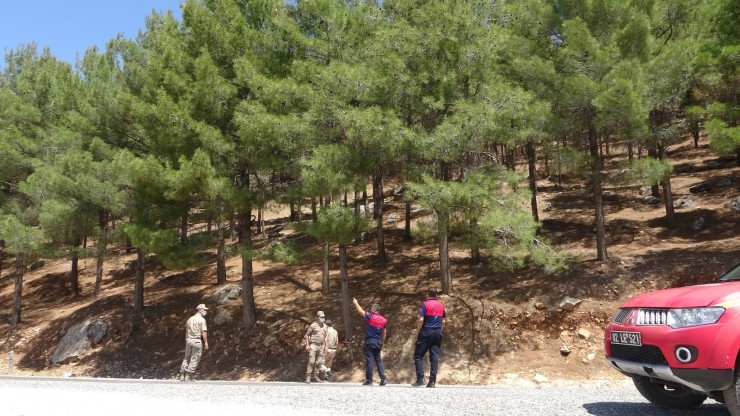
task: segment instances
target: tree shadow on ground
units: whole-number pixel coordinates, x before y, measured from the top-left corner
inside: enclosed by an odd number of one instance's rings
[[[663,269],[672,270],[671,276],[666,276],[665,283],[670,282],[677,286],[712,282],[721,274],[736,264],[740,255],[739,251],[722,252],[686,249],[673,249],[649,255],[632,257],[629,263],[624,263],[617,259],[602,263],[594,261],[578,263],[568,271],[547,275],[535,268],[523,269],[516,273],[502,272],[490,272],[487,276],[477,279],[477,284],[470,282],[474,291],[486,292],[495,291],[499,297],[510,299],[516,302],[530,302],[535,297],[549,299],[548,307],[553,306],[560,301],[562,294],[576,294],[580,293],[601,298],[608,298],[613,286],[623,286],[632,282],[638,284],[643,275],[649,275],[650,270]],[[639,283],[645,287],[661,286],[661,281]],[[697,262],[686,262],[685,258],[696,258]]]
[[[731,213],[720,213],[714,210],[702,209],[696,209],[689,211],[677,211],[675,217],[675,226],[671,227],[667,227],[665,218],[660,218],[648,221],[646,225],[651,228],[659,230],[655,235],[658,239],[665,239],[673,237],[677,237],[689,241],[704,242],[726,240],[740,235],[740,222],[735,218],[737,214]],[[703,224],[700,229],[696,230],[693,227],[699,218],[703,218]]]
[[[729,412],[724,404],[714,403],[706,403],[696,408],[684,410],[668,409],[664,409],[648,403],[599,402],[594,403],[587,403],[582,406],[590,415],[599,416],[625,415],[656,416],[670,415],[673,416],[728,416]]]

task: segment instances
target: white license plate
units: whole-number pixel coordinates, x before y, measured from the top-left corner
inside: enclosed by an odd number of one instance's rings
[[[641,346],[641,334],[638,332],[634,332],[613,331],[611,334],[611,343],[616,344],[636,346]]]

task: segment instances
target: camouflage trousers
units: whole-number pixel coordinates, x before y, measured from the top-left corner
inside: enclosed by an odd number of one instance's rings
[[[315,376],[317,369],[319,373],[323,373],[322,368],[324,361],[324,351],[323,344],[310,344],[309,351],[309,356],[308,363],[306,371],[306,377],[311,378]]]

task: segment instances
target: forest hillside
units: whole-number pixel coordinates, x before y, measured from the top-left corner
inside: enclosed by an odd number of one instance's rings
[[[678,172],[672,181],[677,201],[677,226],[666,228],[662,204],[646,203],[639,186],[609,186],[605,203],[610,260],[594,262],[593,214],[588,207],[589,190],[583,180],[562,178],[561,184],[540,180],[542,233],[571,255],[570,269],[546,273],[536,266],[514,271],[493,271],[488,264],[471,262],[469,250],[451,238],[451,272],[454,292],[440,296],[448,311],[439,384],[490,384],[510,382],[532,383],[536,374],[552,381],[618,379],[623,378],[603,361],[603,328],[620,303],[632,295],[653,289],[708,282],[740,260],[739,216],[740,170],[735,161],[715,156],[702,141],[697,149],[689,138],[669,150]],[[325,311],[344,338],[336,247],[331,250],[329,295],[321,295],[322,243],[303,237],[304,259],[298,266],[257,260],[254,269],[257,324],[247,332],[241,328],[241,298],[221,296],[216,304],[213,295],[240,286],[240,256],[229,257],[226,285],[217,285],[213,264],[178,272],[165,269],[151,256],[148,262],[143,313],[132,313],[136,253],[126,254],[125,247],[114,247],[103,279],[101,296],[94,296],[95,259],[80,261],[80,296],[74,295],[69,283],[70,263],[65,260],[46,260],[25,275],[22,324],[11,332],[9,308],[0,312],[0,372],[8,369],[9,351],[14,351],[14,375],[146,378],[168,379],[176,376],[183,353],[183,325],[198,303],[207,303],[211,350],[205,354],[197,377],[214,380],[298,381],[306,370],[302,334],[318,309]],[[416,311],[427,286],[439,286],[437,245],[403,241],[403,205],[389,191],[383,221],[387,239],[388,263],[377,263],[375,240],[369,236],[348,246],[348,269],[351,293],[364,307],[378,302],[389,319],[389,335],[384,354],[390,383],[413,382],[413,336]],[[57,364],[52,363],[58,346],[70,328],[87,320],[104,322],[107,329],[98,343]],[[354,337],[344,340],[334,368],[340,382],[363,381],[362,321],[353,316]],[[255,241],[259,246],[290,238],[296,233],[287,226],[286,210],[276,207],[266,215],[266,233]],[[14,278],[11,259],[5,259],[0,280],[0,305],[11,304]],[[564,296],[579,300],[573,309],[563,305]],[[429,216],[416,211],[414,221],[423,221]],[[708,183],[700,193],[691,190]]]

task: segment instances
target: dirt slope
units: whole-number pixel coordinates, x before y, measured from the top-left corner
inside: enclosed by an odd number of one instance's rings
[[[622,379],[603,361],[603,327],[621,302],[636,293],[658,288],[708,282],[740,260],[740,216],[728,204],[740,196],[740,168],[712,154],[705,146],[695,150],[689,140],[672,148],[669,155],[678,172],[671,181],[675,199],[687,194],[692,202],[677,210],[678,226],[672,229],[663,226],[663,204],[644,204],[638,186],[608,187],[605,199],[609,261],[596,263],[589,192],[583,180],[570,179],[558,184],[542,179],[538,199],[544,234],[578,259],[570,270],[549,275],[533,268],[512,273],[492,272],[488,266],[472,264],[468,252],[452,243],[451,262],[454,292],[440,296],[449,310],[439,384],[490,384],[515,381],[528,382],[538,373],[554,380]],[[249,333],[240,329],[241,303],[214,305],[210,297],[216,290],[214,265],[186,271],[167,271],[154,262],[147,270],[144,313],[132,316],[134,256],[115,249],[109,259],[101,298],[93,297],[94,259],[81,262],[81,297],[72,296],[68,287],[69,262],[53,260],[27,274],[24,284],[22,326],[13,333],[9,329],[13,284],[10,260],[4,262],[0,281],[0,351],[0,373],[6,373],[10,349],[15,352],[14,374],[147,378],[172,378],[178,370],[184,348],[182,327],[197,303],[207,302],[211,351],[206,354],[198,371],[201,378],[225,380],[271,380],[296,381],[304,375],[306,358],[302,346],[303,331],[318,309],[326,312],[342,335],[336,251],[332,253],[331,294],[325,298],[320,293],[321,263],[318,253],[298,266],[255,262],[255,294],[259,322]],[[351,291],[361,304],[381,303],[390,325],[384,358],[390,383],[412,382],[414,321],[425,288],[439,285],[435,246],[403,241],[403,204],[389,197],[385,218],[395,213],[399,221],[385,224],[389,264],[378,264],[375,259],[375,240],[360,242],[349,249]],[[111,325],[103,341],[74,362],[53,366],[50,359],[67,329],[89,317],[104,318]],[[364,369],[362,347],[363,321],[354,316],[355,337],[345,341],[333,367],[339,381],[362,382]],[[228,284],[240,283],[240,261],[236,256],[228,261]],[[557,308],[564,295],[583,300],[571,313]],[[704,181],[715,185],[709,192],[690,194],[689,188]],[[282,211],[271,212],[271,226],[286,222]],[[696,232],[691,226],[702,216],[704,226]],[[621,155],[614,155],[611,168],[616,169]],[[320,246],[311,244],[310,250],[319,253]]]

